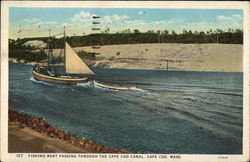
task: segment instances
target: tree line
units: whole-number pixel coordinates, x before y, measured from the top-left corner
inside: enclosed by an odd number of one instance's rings
[[[216,43],[239,44],[243,44],[243,30],[239,29],[231,29],[229,28],[226,32],[220,29],[205,31],[196,31],[188,30],[184,29],[181,33],[177,33],[173,30],[169,31],[170,30],[159,30],[155,31],[153,30],[149,30],[146,32],[141,32],[137,29],[132,31],[128,29],[115,33],[107,33],[103,32],[98,34],[94,34],[79,36],[74,36],[66,37],[66,41],[73,47],[99,45],[125,44],[148,43]],[[51,37],[52,48],[61,48],[62,46],[63,38],[57,38]],[[48,43],[48,37],[38,37],[36,38],[24,38],[19,40],[19,42],[23,43],[30,40],[41,40]]]
[[[137,29],[133,30],[127,29],[119,32],[113,33],[104,32],[97,34],[93,34],[78,36],[66,36],[66,40],[72,47],[91,46],[113,45],[118,44],[127,44],[150,43],[216,43],[239,44],[243,44],[243,30],[237,29],[231,29],[229,28],[226,32],[220,29],[205,31],[196,31],[188,30],[184,29],[181,33],[177,33],[173,30],[160,30],[156,31],[152,30],[148,30],[147,32],[142,32]],[[50,48],[63,48],[64,38],[46,37],[34,37],[32,38],[26,38],[14,40],[10,39],[9,42],[9,49],[10,57],[16,57],[27,60],[27,61],[40,60],[44,59],[44,54],[42,57],[41,53],[28,51],[29,50],[34,50],[34,47],[24,45],[25,42],[33,40],[41,40],[48,44],[50,44]],[[88,53],[83,51],[79,54],[84,58],[88,58],[92,56]],[[32,52],[32,56],[28,56],[26,53]]]
[[[156,31],[150,30],[146,32],[141,32],[137,29],[131,31],[128,29],[123,31],[115,33],[107,33],[93,34],[81,36],[76,36],[66,37],[66,41],[73,47],[87,46],[98,45],[104,45],[127,44],[150,43],[216,43],[239,44],[243,44],[243,31],[238,29],[234,30],[229,28],[228,31],[219,30],[219,29],[215,31],[211,30],[205,32],[201,31],[202,32],[187,30],[184,29],[182,33],[177,34],[174,30],[170,31],[166,30],[162,31]],[[59,43],[56,43],[56,47],[60,47]],[[58,38],[56,42],[61,42]]]
[[[24,60],[24,62],[39,62],[47,58],[47,57],[46,53],[42,50],[37,51],[33,51],[36,49],[34,47],[27,45],[29,46],[24,45],[23,43],[14,41],[15,40],[9,40],[9,57],[11,58],[15,58],[18,60],[16,61]]]

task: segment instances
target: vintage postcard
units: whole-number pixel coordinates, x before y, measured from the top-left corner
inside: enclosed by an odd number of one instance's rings
[[[151,161],[249,161],[249,155],[249,2],[215,2],[115,1],[2,1],[1,5],[1,161]]]

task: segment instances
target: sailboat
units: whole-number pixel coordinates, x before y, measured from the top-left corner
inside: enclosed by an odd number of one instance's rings
[[[49,44],[47,63],[48,61],[47,66],[40,66],[36,65],[33,67],[33,71],[32,71],[34,79],[47,82],[65,84],[74,84],[85,83],[89,81],[88,77],[84,77],[77,75],[80,74],[94,74],[94,73],[88,66],[74,51],[66,41],[65,36],[65,27],[64,29],[64,60],[63,58],[64,62],[63,64],[64,68],[64,73],[62,74],[59,73],[51,70],[52,69],[52,65],[50,65],[50,63],[52,55],[52,51]]]

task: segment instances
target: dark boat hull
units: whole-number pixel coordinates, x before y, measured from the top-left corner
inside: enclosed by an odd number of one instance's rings
[[[66,78],[54,77],[38,73],[37,72],[33,70],[33,75],[34,79],[41,81],[49,82],[53,83],[66,84],[73,84],[73,85],[75,84],[84,83],[88,82],[88,78]]]

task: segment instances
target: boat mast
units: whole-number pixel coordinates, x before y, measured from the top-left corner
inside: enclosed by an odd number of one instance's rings
[[[66,75],[66,38],[65,29],[65,25],[64,28],[64,34],[63,32],[64,36],[64,72]]]
[[[47,71],[49,69],[50,55],[50,33],[51,29],[49,29],[49,35],[48,48],[48,58],[47,67]]]

